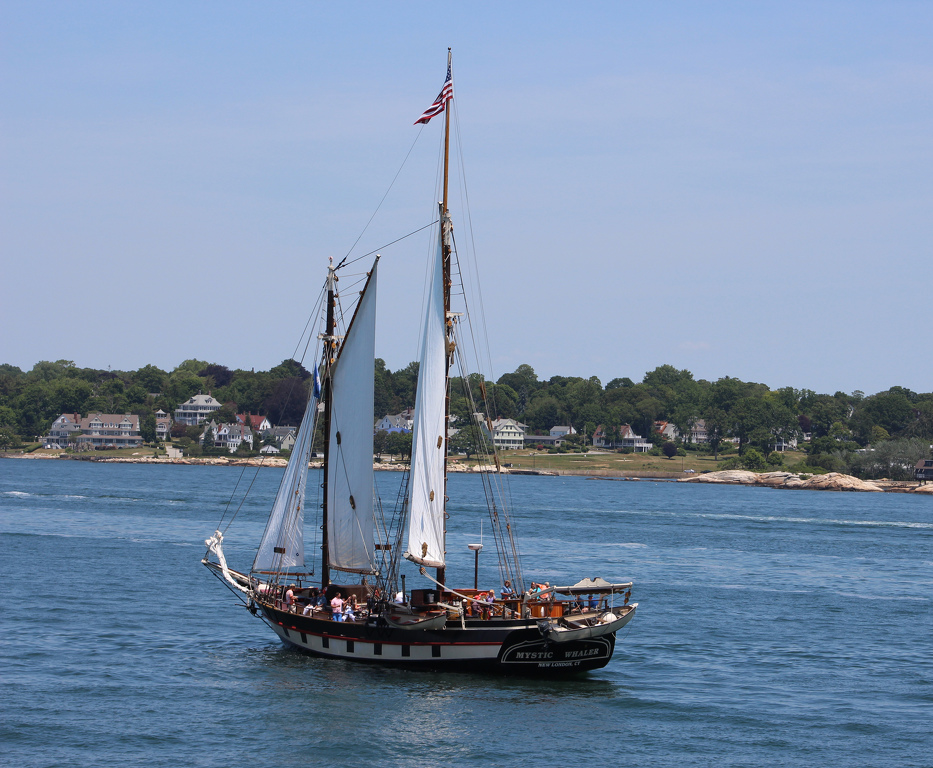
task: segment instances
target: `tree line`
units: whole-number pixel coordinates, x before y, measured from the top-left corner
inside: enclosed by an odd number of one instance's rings
[[[752,448],[767,455],[776,443],[812,435],[809,450],[816,460],[840,469],[844,454],[898,440],[933,441],[933,393],[917,393],[899,386],[867,396],[862,392],[828,394],[788,387],[772,390],[767,385],[725,376],[715,381],[695,380],[691,372],[665,364],[645,374],[639,383],[623,376],[603,385],[597,377],[554,376],[542,381],[530,365],[522,364],[493,383],[476,374],[451,381],[451,413],[468,423],[474,412],[483,411],[491,418],[513,418],[525,424],[530,432],[544,434],[554,425],[565,424],[590,437],[600,424],[611,434],[626,424],[644,438],[653,439],[656,421],[669,421],[686,437],[702,419],[709,439],[708,448],[717,453],[727,440],[737,442],[740,455]],[[230,421],[237,411],[264,415],[275,425],[299,424],[312,376],[298,361],[286,360],[267,371],[232,369],[220,364],[190,358],[168,372],[150,364],[134,371],[116,371],[77,367],[72,361],[38,362],[29,372],[8,364],[0,364],[0,442],[29,441],[46,433],[52,421],[62,413],[135,413],[144,417],[160,409],[171,415],[175,408],[198,392],[210,393],[224,405],[218,419]],[[418,370],[416,361],[394,372],[377,358],[374,385],[374,420],[414,407]]]

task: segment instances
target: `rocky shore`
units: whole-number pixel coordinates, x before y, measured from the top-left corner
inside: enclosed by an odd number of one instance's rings
[[[195,465],[240,467],[244,466],[261,467],[285,467],[288,463],[287,459],[272,456],[243,458],[222,456],[210,457],[190,457],[176,458],[147,456],[143,455],[134,456],[112,457],[96,456],[92,454],[79,455],[61,454],[39,454],[7,453],[0,454],[1,458],[13,458],[41,460],[46,459],[58,459],[107,463],[121,463],[163,465]],[[448,468],[449,472],[471,473],[493,471],[494,467],[490,465],[464,465],[457,463],[451,463]],[[375,462],[374,469],[378,471],[404,471],[408,464],[382,462]],[[310,461],[309,467],[319,469],[322,465],[322,461]],[[536,474],[550,474],[542,471]]]
[[[757,473],[745,470],[727,470],[678,479],[680,482],[749,485],[755,485],[776,488],[800,490],[822,490],[860,492],[893,492],[933,494],[933,485],[924,485],[914,482],[902,482],[886,480],[866,481],[852,476],[834,472],[822,475],[803,476],[786,472],[777,472]]]

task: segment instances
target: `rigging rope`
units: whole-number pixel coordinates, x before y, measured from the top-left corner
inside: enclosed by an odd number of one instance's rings
[[[369,220],[342,260],[338,265],[338,269],[343,266],[349,256],[360,240],[380,209],[405,165],[424,128],[424,123],[421,127],[416,135],[414,140],[393,179],[376,208]]]

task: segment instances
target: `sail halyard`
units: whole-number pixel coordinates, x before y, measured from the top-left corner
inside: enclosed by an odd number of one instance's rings
[[[379,572],[375,561],[374,530],[373,412],[374,393],[377,266],[377,256],[330,373],[329,425],[326,476],[328,562],[331,569],[355,573],[372,574]]]

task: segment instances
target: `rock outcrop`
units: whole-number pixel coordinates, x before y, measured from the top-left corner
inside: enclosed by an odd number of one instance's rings
[[[724,470],[681,479],[680,482],[714,483],[727,484],[758,485],[776,488],[811,490],[824,490],[870,492],[881,492],[885,490],[874,483],[861,480],[855,477],[835,472],[822,475],[814,475],[806,479],[793,473],[779,472],[757,473],[745,470]]]

